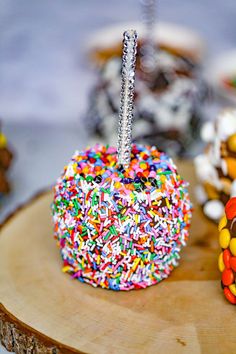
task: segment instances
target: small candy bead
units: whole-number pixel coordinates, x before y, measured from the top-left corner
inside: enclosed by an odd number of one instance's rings
[[[147,177],[149,176],[149,170],[145,170],[143,173],[144,176]]]
[[[223,252],[221,252],[220,256],[219,254],[218,263],[218,267],[221,273],[222,272],[223,272],[225,268],[225,266],[223,260]]]
[[[230,266],[233,271],[236,272],[236,257],[231,257],[230,260]]]
[[[236,296],[233,295],[230,290],[226,287],[225,289],[224,287],[224,293],[226,298],[230,303],[235,304],[236,304]]]
[[[142,162],[140,164],[140,168],[144,170],[146,170],[148,166],[147,165],[146,163]]]
[[[236,214],[236,197],[234,197],[230,199],[227,203],[225,207],[225,212],[227,219],[232,220]]]
[[[89,175],[86,177],[86,181],[90,182],[93,181],[93,176]]]
[[[236,179],[236,159],[232,157],[230,157],[225,159],[227,166],[227,170],[229,177],[231,177],[233,180]]]
[[[143,157],[144,160],[147,160],[149,156],[146,154],[144,154]]]
[[[229,289],[234,296],[236,296],[236,287],[235,283],[230,285],[229,284]]]
[[[134,171],[130,171],[130,175],[133,180],[135,176],[135,175]]]
[[[153,171],[152,171],[149,173],[149,177],[155,178],[156,177],[156,173]]]
[[[130,178],[125,178],[121,181],[125,184],[127,184],[131,183],[130,180]],[[132,181],[132,180],[131,179],[131,181]]]
[[[236,256],[236,238],[232,238],[230,241],[230,250],[233,255]]]
[[[221,248],[225,249],[226,248],[229,246],[231,236],[230,238],[230,235],[229,230],[225,228],[226,229],[221,230],[220,233],[219,237],[219,241]]]
[[[225,215],[221,218],[221,219],[219,223],[218,227],[219,233],[227,224],[227,219]]]
[[[134,180],[135,183],[139,183],[141,181],[139,177],[135,177]]]
[[[236,152],[236,134],[231,135],[228,139],[227,144],[229,148],[232,152]]]
[[[230,267],[230,262],[231,254],[229,250],[227,249],[226,248],[223,252],[223,261],[226,268],[229,269]]]
[[[115,182],[115,184],[114,185],[116,189],[119,189],[121,187],[121,183],[119,182]]]
[[[232,270],[230,269],[224,269],[224,271],[222,273],[222,279],[223,285],[228,286],[234,283],[234,275]]]

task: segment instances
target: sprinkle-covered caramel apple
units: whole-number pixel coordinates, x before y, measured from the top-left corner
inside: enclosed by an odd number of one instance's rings
[[[131,144],[131,135],[133,115],[133,102],[136,46],[137,36],[135,31],[126,31],[124,35],[124,41],[122,75],[121,104],[119,112],[119,123],[118,148],[100,145],[75,153],[56,184],[54,191],[53,216],[55,235],[59,245],[64,264],[63,271],[69,273],[72,277],[89,284],[115,290],[127,290],[143,288],[153,285],[167,277],[178,262],[180,249],[186,244],[191,216],[191,205],[186,183],[179,175],[173,162],[165,153],[158,151],[155,147]]]

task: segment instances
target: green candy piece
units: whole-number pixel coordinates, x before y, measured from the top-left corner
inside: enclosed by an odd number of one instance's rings
[[[86,177],[86,181],[89,182],[93,181],[93,177],[89,175]]]

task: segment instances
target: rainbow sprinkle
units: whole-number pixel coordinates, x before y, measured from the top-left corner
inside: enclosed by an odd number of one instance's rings
[[[97,145],[84,151],[75,153],[62,175],[58,180],[54,190],[54,202],[52,206],[55,236],[58,241],[64,263],[63,272],[68,272],[72,277],[95,286],[117,290],[126,290],[142,288],[155,284],[168,276],[178,261],[181,248],[186,244],[192,209],[187,190],[187,184],[177,173],[176,168],[171,159],[164,153],[159,151],[154,147],[138,145],[132,145],[131,162],[127,170],[117,166],[117,152],[115,148],[107,146]]]

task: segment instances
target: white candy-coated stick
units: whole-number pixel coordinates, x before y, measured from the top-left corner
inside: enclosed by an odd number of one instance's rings
[[[127,168],[130,162],[131,148],[132,135],[133,113],[134,90],[135,74],[135,69],[137,46],[137,32],[133,30],[129,30],[124,32],[123,39],[123,52],[122,61],[121,84],[121,95],[119,115],[118,142],[118,164]]]

